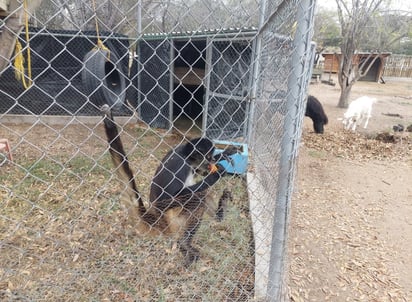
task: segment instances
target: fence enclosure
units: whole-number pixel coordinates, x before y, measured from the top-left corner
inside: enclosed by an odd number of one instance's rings
[[[411,78],[412,76],[412,56],[403,55],[391,54],[386,60],[385,64],[384,75],[384,76],[389,77],[404,77]]]
[[[289,1],[214,1],[202,0],[95,2],[43,0],[36,12],[27,14],[31,25],[27,41],[25,31],[15,32],[11,25],[13,11],[8,12],[1,25],[2,32],[12,32],[23,48],[13,54],[9,66],[0,74],[0,137],[10,140],[14,160],[10,161],[0,153],[0,297],[6,301],[239,301],[288,301],[287,275],[288,259],[287,247],[290,207],[308,83],[310,79],[315,46],[311,41],[315,0]],[[192,244],[200,250],[200,259],[187,268],[182,265],[182,257],[175,239],[162,236],[152,238],[136,233],[124,207],[126,183],[119,181],[109,155],[100,109],[104,102],[112,106],[139,191],[146,201],[152,176],[164,155],[173,147],[197,136],[206,136],[221,144],[239,143],[247,148],[247,173],[228,174],[209,190],[213,199],[218,200],[225,189],[232,193],[222,222],[216,222],[213,205],[204,218]],[[31,75],[33,83],[26,90],[15,76],[17,68],[13,63],[23,54],[26,80]]]

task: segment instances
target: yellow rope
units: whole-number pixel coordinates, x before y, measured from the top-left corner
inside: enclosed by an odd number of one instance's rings
[[[27,1],[25,0],[23,2],[23,6],[25,14],[25,36],[27,48],[27,65],[28,73],[27,77],[29,82],[26,82],[24,63],[24,57],[22,51],[22,46],[21,44],[17,39],[15,49],[16,56],[14,64],[15,68],[15,77],[19,80],[21,80],[25,89],[28,89],[32,84],[31,54],[29,42],[29,25],[28,27],[29,20],[27,10]]]
[[[24,86],[25,88],[26,86],[25,79],[24,72],[25,74],[24,63],[24,57],[22,53],[22,47],[20,42],[18,41],[16,41],[15,49],[16,55],[14,63],[15,71],[15,75],[16,79],[22,81]]]
[[[106,47],[100,38],[99,31],[98,21],[96,7],[95,0],[92,0],[94,12],[95,14],[95,23],[97,39],[97,44],[94,50],[98,50],[98,49],[107,51],[107,59],[109,62],[110,58],[110,49]]]

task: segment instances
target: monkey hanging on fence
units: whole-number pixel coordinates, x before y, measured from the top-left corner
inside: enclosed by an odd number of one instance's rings
[[[233,165],[232,160],[229,156],[239,151],[236,147],[229,147],[221,153],[215,154],[215,147],[213,142],[207,138],[195,138],[184,144],[180,144],[168,152],[162,160],[157,169],[151,183],[149,199],[151,203],[158,202],[165,200],[169,200],[177,196],[181,195],[182,190],[195,184],[195,174],[206,174],[210,173],[210,165],[224,159]],[[218,220],[222,221],[227,201],[232,200],[231,192],[227,189],[225,189],[219,201],[217,210],[215,215]]]
[[[178,237],[179,248],[184,256],[184,265],[188,266],[199,258],[199,251],[191,245],[192,239],[200,225],[208,203],[208,189],[216,183],[226,172],[224,167],[218,162],[223,159],[228,160],[228,156],[237,151],[227,150],[216,156],[213,155],[215,148],[213,143],[208,138],[198,138],[184,145],[178,146],[167,154],[158,168],[152,183],[150,195],[150,205],[146,208],[140,193],[137,188],[133,173],[131,169],[116,125],[109,105],[102,105],[101,110],[104,115],[104,126],[109,146],[109,151],[116,170],[121,180],[127,183],[128,202],[127,207],[130,216],[136,219],[136,228],[139,233],[152,235],[174,235]],[[196,184],[193,180],[193,174],[196,169],[209,171],[208,175]],[[229,197],[226,191],[220,199],[217,217],[222,214],[222,208]]]

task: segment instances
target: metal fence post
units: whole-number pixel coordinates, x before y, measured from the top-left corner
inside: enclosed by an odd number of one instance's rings
[[[300,130],[299,126],[303,117],[302,108],[308,79],[305,75],[305,67],[308,67],[307,61],[311,59],[310,49],[310,35],[303,35],[307,30],[313,16],[314,0],[302,0],[297,13],[297,27],[293,43],[294,49],[291,60],[292,66],[290,75],[288,79],[288,92],[284,125],[284,132],[281,144],[281,153],[279,167],[279,172],[272,238],[272,249],[270,261],[268,290],[267,294],[269,301],[284,301],[284,287],[286,256],[291,201],[291,197],[295,175],[296,151],[300,142]]]

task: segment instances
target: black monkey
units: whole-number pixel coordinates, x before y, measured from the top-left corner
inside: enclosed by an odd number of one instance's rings
[[[221,160],[226,160],[232,163],[232,159],[228,156],[234,154],[239,150],[235,147],[230,147],[218,154],[214,156],[215,150],[214,144],[210,139],[202,137],[193,139],[186,143],[177,146],[166,154],[156,171],[151,184],[150,193],[150,202],[168,200],[181,194],[182,190],[194,184],[196,172],[205,173],[210,173],[210,169],[217,162]],[[216,219],[220,221],[223,219],[227,203],[231,199],[231,194],[226,190],[219,199],[218,206],[216,212]]]
[[[214,156],[215,150],[214,144],[210,139],[202,137],[193,139],[186,143],[179,145],[167,153],[161,162],[156,171],[151,184],[150,193],[150,201],[152,202],[156,200],[169,199],[174,196],[178,195],[181,190],[188,186],[194,184],[194,177],[196,172],[205,173],[209,173],[211,167],[218,161],[225,160],[232,164],[232,160],[229,156],[239,151],[236,147],[230,147],[218,154]]]
[[[185,257],[184,264],[188,266],[199,258],[199,251],[191,245],[191,241],[197,230],[202,220],[203,215],[206,209],[207,189],[214,185],[225,173],[224,167],[218,163],[212,167],[211,172],[203,179],[199,182],[189,186],[184,187],[179,193],[171,198],[166,198],[153,201],[147,209],[137,188],[134,177],[124,150],[121,139],[110,108],[108,105],[102,105],[101,110],[104,115],[104,126],[109,146],[109,151],[116,170],[120,178],[128,185],[127,189],[130,203],[127,206],[132,218],[136,218],[136,228],[141,234],[158,235],[162,234],[169,235],[177,235],[180,250]]]
[[[152,180],[150,191],[150,202],[167,199],[177,196],[184,188],[194,184],[194,176],[197,171],[203,172],[207,170],[210,165],[214,163],[213,155],[215,148],[213,142],[206,138],[197,138],[189,141],[188,143],[179,145],[175,148],[168,152],[159,165]]]
[[[307,101],[305,115],[311,118],[313,122],[314,131],[319,134],[325,133],[324,132],[324,127],[328,122],[328,118],[324,111],[324,110],[319,100],[315,97],[311,95],[309,95],[307,99]]]

